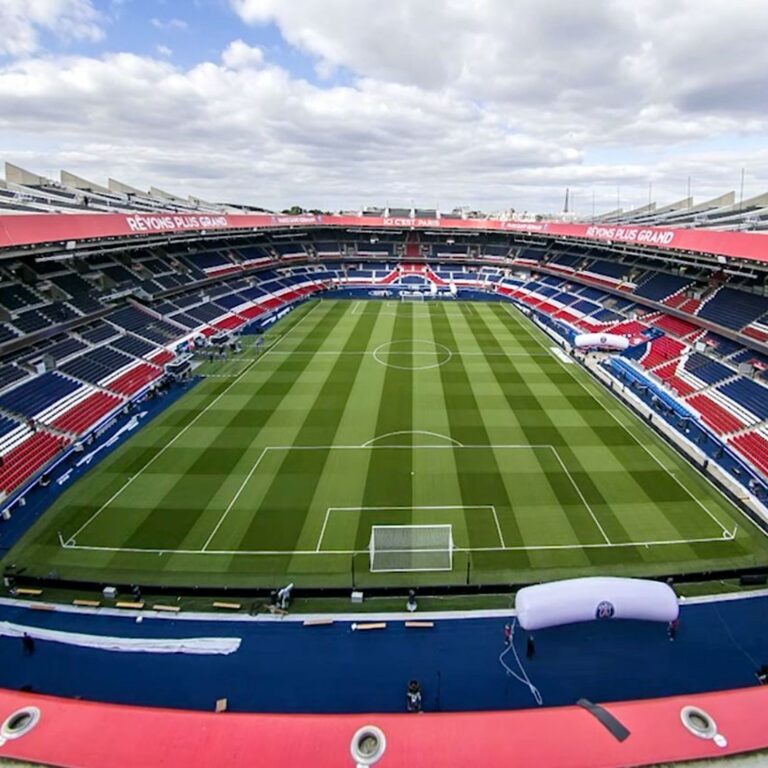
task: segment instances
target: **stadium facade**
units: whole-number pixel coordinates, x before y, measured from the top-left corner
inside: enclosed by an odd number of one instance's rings
[[[20,211],[18,188],[0,220],[0,437],[1,543],[8,596],[2,600],[6,656],[19,655],[19,636],[37,637],[33,655],[5,673],[4,709],[38,706],[42,719],[27,736],[5,740],[0,755],[80,765],[121,764],[113,749],[115,735],[151,729],[144,745],[131,747],[134,766],[173,758],[199,765],[203,749],[218,748],[221,762],[237,764],[247,743],[277,763],[344,764],[354,730],[371,720],[388,734],[382,765],[465,765],[480,743],[497,754],[488,763],[623,765],[716,756],[765,748],[764,688],[758,685],[766,627],[763,592],[685,600],[679,637],[670,644],[662,628],[634,624],[538,634],[537,671],[545,704],[564,705],[580,697],[616,702],[605,707],[633,736],[619,741],[582,707],[526,712],[531,696],[497,665],[502,626],[512,609],[478,600],[468,615],[439,610],[417,614],[329,610],[283,618],[274,610],[254,617],[270,590],[295,581],[297,595],[405,595],[415,575],[366,574],[366,535],[402,485],[409,521],[452,525],[450,568],[419,581],[421,597],[504,593],[516,585],[564,575],[618,574],[700,582],[684,595],[711,591],[713,579],[763,583],[768,565],[768,386],[768,251],[761,233],[728,230],[739,211],[724,212],[725,229],[680,226],[686,206],[607,217],[601,222],[523,221],[426,215],[278,215],[140,193],[116,182],[100,189],[68,174],[69,188],[58,191],[16,168],[13,183],[69,206],[67,214]],[[265,447],[226,493],[223,514],[176,527],[140,506],[144,474],[205,496],[208,485],[155,459],[176,442],[200,477],[228,476],[215,462],[228,454],[241,473],[236,420],[257,402],[210,409],[232,387],[254,386],[262,398],[283,397],[304,375],[316,385],[315,401],[295,400],[286,411],[321,402],[315,422],[301,424],[299,440]],[[378,420],[369,440],[318,442],[332,420],[341,422],[357,379],[392,407],[416,381],[440,387],[442,430],[428,430],[411,414]],[[475,499],[487,462],[553,489],[552,506],[566,508],[573,539],[531,543],[543,522],[527,523],[518,489],[502,489],[492,502]],[[248,518],[275,512],[253,499],[305,499],[292,484],[312,482],[321,515],[301,520],[293,542],[261,553],[269,564],[248,566],[250,541],[264,539]],[[427,681],[428,716],[415,721],[397,713],[406,673]],[[692,704],[710,713],[725,744],[693,735],[681,725],[680,708]],[[375,465],[383,475],[353,503],[333,502],[333,478],[371,475]],[[516,422],[496,417],[512,437],[477,443],[477,415],[490,412],[489,398]],[[625,337],[628,347],[620,354],[574,350],[575,336],[584,333]],[[298,543],[313,525],[310,554],[337,557],[327,571],[304,567]],[[434,482],[448,452],[457,481],[456,502]],[[232,710],[282,715],[212,715],[172,711],[211,708],[218,697]],[[183,443],[198,421],[211,432],[206,445]],[[264,351],[237,352],[237,339],[268,338]],[[263,691],[249,693],[242,664],[260,672]],[[346,545],[349,512],[359,516],[357,540]],[[440,503],[417,502],[422,471],[428,475],[424,492]],[[262,463],[271,485],[249,487]],[[191,592],[199,596],[189,611],[173,600]],[[101,706],[66,700],[74,695],[124,706]],[[274,369],[258,376],[270,345]],[[188,740],[189,731],[217,734],[209,741]],[[175,653],[162,667],[155,661],[164,646]],[[311,352],[319,367],[308,369],[298,358]],[[554,727],[569,737],[559,744],[547,736]],[[225,616],[200,615],[201,601]],[[23,686],[59,699],[10,691]],[[339,370],[322,368],[323,348]],[[153,565],[171,554],[179,568]],[[760,200],[748,212],[759,229]],[[613,479],[604,463],[621,457]],[[165,707],[151,717],[137,704]],[[286,454],[273,468],[267,451]],[[334,334],[343,346],[321,347]],[[436,404],[435,388],[421,402]]]

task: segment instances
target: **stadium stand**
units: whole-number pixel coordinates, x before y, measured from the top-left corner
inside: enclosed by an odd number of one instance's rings
[[[743,434],[735,437],[731,439],[730,444],[734,447],[762,472],[768,475],[768,429],[764,427],[756,431]]]
[[[638,283],[634,291],[636,295],[659,302],[677,292],[684,289],[690,285],[692,281],[690,279],[664,273],[651,273]]]
[[[609,332],[627,336],[632,344],[624,356],[634,360],[694,409],[714,431],[728,435],[755,425],[765,417],[764,388],[768,358],[745,348],[739,341],[698,325],[699,319],[759,340],[767,332],[768,299],[744,289],[745,281],[713,281],[707,270],[689,270],[685,277],[658,271],[658,264],[624,256],[624,262],[610,260],[603,252],[579,247],[562,250],[460,241],[451,243],[426,235],[418,242],[382,238],[374,244],[351,233],[335,232],[331,235],[303,236],[280,242],[262,237],[258,245],[224,243],[192,249],[168,243],[121,259],[105,254],[85,257],[74,270],[71,261],[33,261],[0,286],[0,347],[29,336],[32,342],[5,359],[0,372],[0,393],[18,405],[5,411],[24,415],[38,406],[22,397],[27,380],[42,382],[41,395],[52,391],[46,423],[63,432],[81,434],[128,398],[159,379],[177,344],[186,339],[240,329],[250,321],[331,284],[427,290],[433,283],[443,289],[450,284],[508,295],[576,331]],[[498,259],[512,255],[518,271],[496,265],[447,264],[448,260],[481,254]],[[400,254],[417,251],[443,257],[447,262],[430,267],[397,259]],[[740,362],[758,366],[751,378],[737,375]],[[658,302],[689,315],[686,319],[659,311]],[[59,373],[36,374],[42,365],[56,366]],[[68,322],[67,330],[50,337],[50,330]],[[338,261],[347,254],[358,254],[359,260]],[[312,261],[323,254],[327,259],[320,265]],[[126,296],[112,295],[118,287]]]
[[[768,420],[768,389],[754,381],[740,376],[735,381],[725,384],[718,388],[718,391],[756,416],[760,420]]]
[[[54,372],[47,372],[14,388],[0,397],[0,407],[3,411],[16,413],[30,419],[36,418],[48,408],[79,388],[79,384]]]
[[[726,287],[721,287],[704,301],[696,314],[700,317],[712,321],[724,327],[739,330],[758,319],[768,312],[768,298],[766,297]]]

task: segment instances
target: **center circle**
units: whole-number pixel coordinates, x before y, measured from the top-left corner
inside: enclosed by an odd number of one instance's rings
[[[440,367],[449,361],[454,354],[446,346],[434,341],[413,339],[414,340],[396,340],[379,345],[372,353],[375,360],[384,366],[401,370],[424,370]],[[409,362],[408,355],[412,356]]]

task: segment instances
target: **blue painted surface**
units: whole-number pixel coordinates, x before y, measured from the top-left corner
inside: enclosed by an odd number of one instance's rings
[[[384,631],[353,632],[349,621],[318,627],[305,627],[299,622],[252,622],[145,618],[139,625],[131,617],[111,617],[34,611],[2,606],[0,618],[28,625],[106,635],[164,637],[242,637],[241,649],[230,656],[201,656],[110,652],[37,641],[34,655],[24,656],[19,639],[0,638],[0,686],[13,689],[28,685],[38,692],[112,702],[211,710],[216,698],[227,696],[231,710],[277,712],[329,712],[402,711],[407,680],[417,678],[424,689],[425,708],[432,711],[502,709],[534,706],[529,690],[504,672],[497,658],[503,648],[503,617],[436,621],[434,629],[406,629],[401,621],[391,621]],[[744,600],[683,606],[677,640],[669,642],[664,624],[623,621],[592,622],[536,632],[536,658],[525,661],[526,633],[518,628],[514,643],[531,679],[541,692],[545,706],[573,704],[582,695],[596,702],[708,691],[756,684],[755,669],[768,661],[768,597]]]

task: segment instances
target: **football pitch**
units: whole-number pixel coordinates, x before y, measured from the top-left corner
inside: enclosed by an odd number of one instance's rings
[[[767,564],[768,539],[715,488],[575,364],[568,363],[552,351],[553,343],[516,309],[504,303],[434,302],[414,303],[322,300],[305,304],[274,326],[260,355],[247,337],[242,356],[200,367],[209,376],[66,490],[5,559],[35,576],[55,573],[62,578],[190,587],[277,587],[291,580],[299,586],[325,587],[523,583],[579,575],[643,575],[709,571]],[[367,551],[373,525],[451,525],[454,548],[451,570],[372,574]]]

